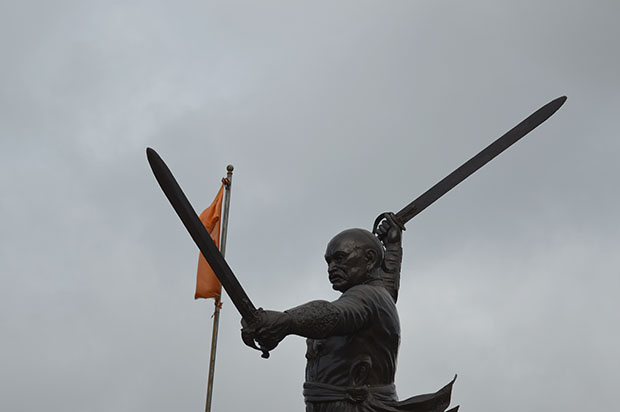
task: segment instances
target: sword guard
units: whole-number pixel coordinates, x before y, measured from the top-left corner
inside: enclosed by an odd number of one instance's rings
[[[388,220],[392,226],[398,227],[403,231],[407,230],[404,225],[393,212],[384,212],[377,217],[374,222],[372,232],[376,235],[379,226],[384,220]]]

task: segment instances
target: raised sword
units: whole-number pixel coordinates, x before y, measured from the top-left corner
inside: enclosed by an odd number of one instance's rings
[[[373,232],[377,233],[378,225],[386,219],[403,230],[405,230],[405,224],[457,185],[541,124],[554,114],[565,102],[568,97],[562,96],[551,101],[539,109],[463,164],[395,214],[391,212],[385,212],[378,216],[373,225]]]

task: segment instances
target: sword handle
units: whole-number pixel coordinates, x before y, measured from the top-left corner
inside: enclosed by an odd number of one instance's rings
[[[256,350],[262,351],[261,357],[265,359],[267,359],[271,356],[268,350],[262,347],[258,347],[256,344],[252,335],[243,331],[242,332],[242,339],[245,344],[250,347]]]
[[[377,217],[374,222],[373,227],[372,233],[376,235],[379,226],[384,220],[388,220],[392,226],[398,227],[403,231],[407,230],[404,225],[396,215],[392,212],[384,212]]]
[[[267,360],[270,356],[269,351],[274,348],[269,349],[262,346],[257,346],[254,338],[255,334],[255,325],[263,309],[258,307],[253,313],[252,319],[242,318],[241,322],[242,326],[241,334],[242,340],[247,346],[256,350],[262,351],[261,357]]]

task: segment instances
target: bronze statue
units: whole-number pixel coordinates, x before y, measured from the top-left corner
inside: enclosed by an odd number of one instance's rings
[[[251,326],[242,320],[242,333],[250,336],[265,350],[273,350],[287,335],[299,335],[307,338],[307,353],[306,379],[303,392],[307,412],[350,411],[405,411],[444,412],[450,403],[452,382],[434,394],[422,395],[398,402],[394,382],[400,338],[400,324],[396,306],[402,254],[401,241],[401,228],[387,220],[379,226],[376,236],[364,229],[349,229],[338,234],[328,243],[325,258],[332,288],[343,293],[334,303],[320,300],[310,302],[283,312],[261,310],[257,320]]]
[[[562,106],[567,97],[560,97],[542,107],[447,176],[397,213],[383,213],[375,221],[372,233],[363,229],[349,229],[338,234],[328,244],[325,256],[328,266],[329,279],[334,289],[342,292],[340,298],[332,302],[313,301],[283,312],[262,310],[255,307],[215,245],[165,163],[153,149],[147,148],[147,157],[158,182],[185,226],[218,278],[242,317],[242,339],[248,346],[262,351],[264,359],[287,335],[299,335],[307,338],[307,361],[304,394],[307,412],[349,411],[362,412],[444,412],[449,406],[453,380],[437,392],[398,401],[394,384],[394,377],[400,337],[400,326],[396,307],[400,278],[400,267],[402,254],[401,236],[407,222],[455,186],[487,163],[546,120]],[[456,412],[457,406],[448,412]]]

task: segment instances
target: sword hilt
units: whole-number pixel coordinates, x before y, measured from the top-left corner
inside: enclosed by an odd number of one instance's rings
[[[257,346],[256,342],[254,338],[255,334],[255,326],[259,318],[260,314],[265,311],[261,307],[252,312],[252,317],[243,317],[241,322],[243,327],[241,333],[242,341],[249,347],[262,352],[261,357],[265,359],[269,359],[270,355],[269,351],[274,348],[267,348],[260,345]]]
[[[384,212],[377,217],[374,222],[372,232],[377,235],[377,231],[380,224],[385,220],[389,221],[391,225],[395,227],[399,227],[402,231],[406,230],[405,226],[397,216],[397,215],[392,212]]]
[[[257,346],[252,334],[244,331],[242,331],[242,339],[245,344],[250,347],[256,350],[262,351],[261,357],[267,360],[270,356],[269,350],[265,348]]]

